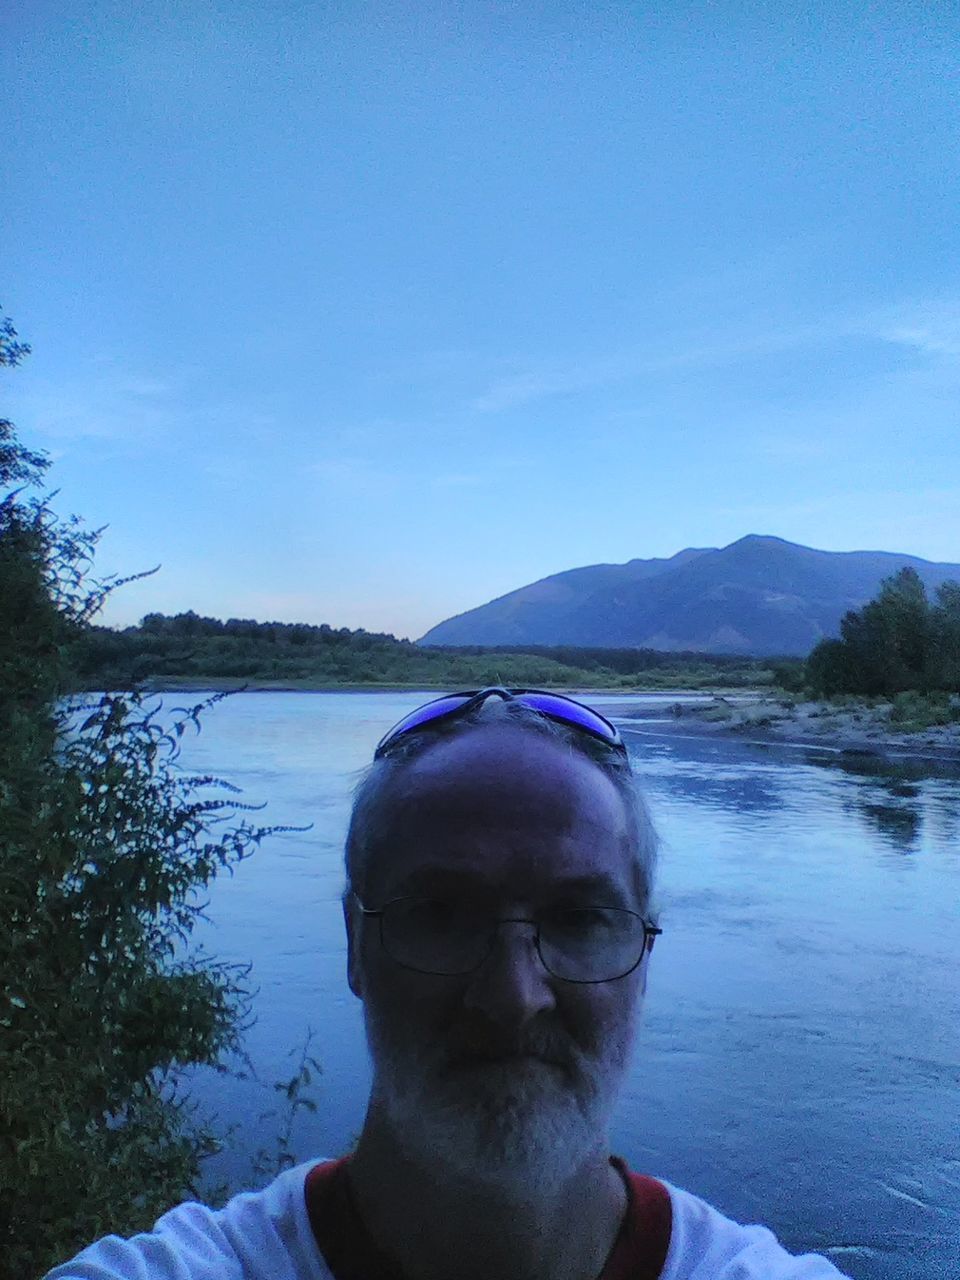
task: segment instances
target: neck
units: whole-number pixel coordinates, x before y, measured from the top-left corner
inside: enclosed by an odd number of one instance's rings
[[[604,1144],[589,1152],[564,1181],[545,1187],[537,1185],[535,1174],[519,1191],[516,1181],[501,1185],[490,1179],[474,1178],[437,1163],[427,1164],[403,1145],[378,1107],[371,1105],[359,1143],[349,1165],[350,1182],[359,1214],[377,1246],[397,1264],[406,1280],[446,1280],[455,1272],[460,1280],[487,1280],[491,1274],[505,1280],[595,1280],[612,1248],[626,1209],[626,1192],[622,1179],[611,1164]]]

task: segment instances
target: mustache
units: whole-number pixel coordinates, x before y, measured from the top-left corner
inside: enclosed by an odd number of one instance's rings
[[[528,1027],[510,1032],[496,1025],[471,1022],[451,1029],[447,1041],[448,1057],[454,1065],[463,1065],[475,1062],[490,1062],[514,1058],[531,1057],[570,1070],[578,1070],[582,1064],[582,1056],[567,1034],[553,1027]]]

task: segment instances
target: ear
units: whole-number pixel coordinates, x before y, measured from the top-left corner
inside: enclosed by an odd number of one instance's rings
[[[343,910],[348,952],[347,961],[347,973],[349,988],[358,999],[363,999],[362,990],[360,956],[359,958],[360,942],[359,934],[362,928],[362,918],[358,912],[353,894],[348,894],[343,903]]]

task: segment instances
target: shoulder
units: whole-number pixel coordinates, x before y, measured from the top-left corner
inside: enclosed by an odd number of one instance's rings
[[[315,1161],[288,1169],[262,1190],[237,1195],[218,1211],[196,1202],[186,1202],[160,1217],[152,1231],[124,1239],[111,1235],[95,1243],[72,1260],[49,1272],[45,1280],[286,1280],[328,1280],[329,1275],[313,1239],[304,1201],[304,1182]]]
[[[701,1199],[669,1184],[664,1184],[669,1192],[672,1209],[672,1223],[670,1244],[662,1273],[662,1280],[837,1280],[843,1275],[825,1258],[816,1254],[792,1255],[779,1242],[770,1230],[760,1225],[742,1225],[727,1217]]]

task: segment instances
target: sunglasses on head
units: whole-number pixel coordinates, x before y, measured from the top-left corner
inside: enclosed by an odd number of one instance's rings
[[[387,732],[375,748],[374,759],[379,760],[406,736],[468,713],[493,695],[506,701],[516,702],[556,722],[581,731],[626,755],[626,747],[616,727],[604,717],[588,706],[563,695],[541,690],[491,686],[483,689],[444,695],[421,706],[402,719]]]

